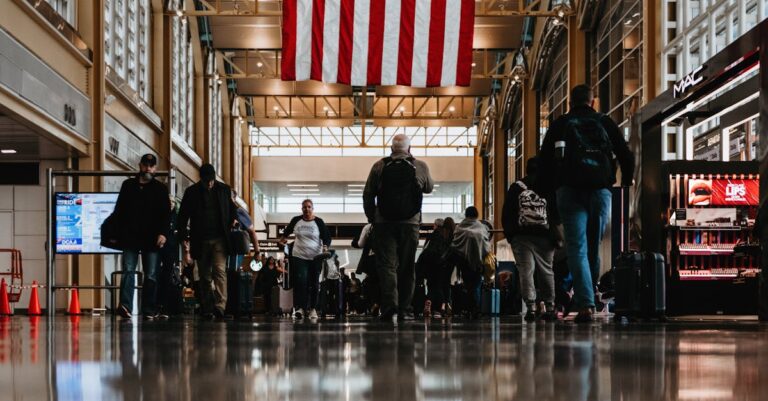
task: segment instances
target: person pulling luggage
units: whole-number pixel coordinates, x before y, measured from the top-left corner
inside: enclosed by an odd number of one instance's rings
[[[544,182],[551,183],[550,193],[555,195],[558,212],[564,228],[568,265],[574,280],[574,304],[578,311],[576,322],[589,322],[593,320],[593,310],[595,306],[594,288],[600,272],[600,257],[599,250],[605,228],[611,216],[611,193],[609,189],[616,181],[614,154],[621,169],[622,186],[631,186],[633,182],[634,158],[618,126],[609,116],[598,112],[592,107],[595,99],[592,89],[585,85],[577,85],[572,89],[570,97],[570,111],[553,122],[546,134],[539,153]]]
[[[290,235],[295,233],[295,240],[290,248],[290,272],[293,289],[294,304],[295,310],[294,319],[303,319],[306,310],[310,319],[317,319],[317,304],[319,292],[318,282],[322,266],[321,256],[326,253],[332,241],[330,232],[322,219],[314,215],[314,204],[311,199],[307,199],[302,202],[302,215],[293,217],[279,241],[281,245],[285,245]]]

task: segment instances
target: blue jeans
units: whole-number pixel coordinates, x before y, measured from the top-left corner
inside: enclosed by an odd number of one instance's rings
[[[574,299],[574,306],[578,309],[591,308],[595,306],[594,299],[594,287],[599,276],[600,268],[599,248],[606,225],[610,218],[611,212],[611,193],[609,189],[587,190],[566,187],[562,187],[556,191],[557,206],[563,223],[567,257],[568,267],[573,277]]]
[[[147,314],[152,314],[156,313],[157,307],[157,273],[159,268],[160,258],[159,252],[152,252],[132,250],[124,250],[122,255],[122,270],[127,273],[121,277],[120,300],[120,304],[130,311],[132,309],[135,286],[135,273],[138,262],[140,252],[141,254],[143,271],[144,275],[142,293],[142,313]]]
[[[295,257],[291,257],[290,261],[289,270],[291,277],[291,285],[293,289],[294,308],[303,310],[308,311],[315,308],[316,310],[319,292],[319,278],[322,268],[322,261],[308,260]]]

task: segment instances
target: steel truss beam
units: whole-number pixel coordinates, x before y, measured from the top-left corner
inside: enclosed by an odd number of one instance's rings
[[[203,10],[186,10],[182,14],[192,17],[202,16],[241,17],[282,17],[282,1],[268,0],[200,0]],[[525,6],[523,0],[483,0],[477,2],[476,11],[476,17],[496,17],[500,16],[545,18],[557,16],[556,12],[546,10],[542,11],[538,10],[541,0],[536,0]]]
[[[376,96],[372,93],[361,92],[348,96],[241,96],[251,108],[253,115],[249,117],[251,122],[276,126],[284,126],[283,120],[315,120],[322,125],[339,125],[336,123],[351,121],[357,123],[373,122],[377,125],[397,124],[397,121],[430,120],[445,121],[441,125],[464,126],[471,124],[477,96]]]
[[[371,147],[387,147],[391,145],[392,139],[397,134],[406,133],[411,140],[412,148],[451,148],[474,147],[477,140],[475,130],[468,127],[459,128],[441,127],[421,127],[407,131],[405,127],[370,127],[366,130],[362,130],[358,127],[306,127],[255,127],[251,132],[249,140],[252,147],[305,148],[348,148]]]
[[[204,74],[204,78],[220,78],[237,80],[244,79],[280,79],[280,62],[282,54],[281,49],[239,49],[229,51],[221,50],[224,54],[224,62],[233,68],[233,72],[228,74],[212,76]],[[473,71],[472,78],[477,79],[483,78],[498,79],[508,78],[503,73],[507,63],[511,62],[511,57],[513,53],[499,50],[477,49],[473,51]],[[508,53],[502,61],[497,63],[495,56],[500,53]]]

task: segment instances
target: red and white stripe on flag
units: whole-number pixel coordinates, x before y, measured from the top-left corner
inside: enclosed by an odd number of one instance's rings
[[[400,85],[416,87],[464,86],[470,85],[474,23],[475,0],[284,0],[283,5],[283,21],[281,79],[287,81],[315,80],[330,83],[350,84],[355,86],[372,85]]]

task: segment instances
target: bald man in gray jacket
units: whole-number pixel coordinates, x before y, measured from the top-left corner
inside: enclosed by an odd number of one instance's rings
[[[413,296],[415,277],[414,265],[419,236],[423,195],[432,192],[434,184],[427,165],[423,161],[417,160],[410,154],[410,139],[405,135],[395,135],[392,141],[392,154],[374,164],[369,175],[363,194],[364,210],[369,223],[373,223],[373,249],[375,254],[377,270],[380,275],[382,297],[381,304],[381,320],[392,320],[395,316],[401,320],[412,320],[414,315],[411,305]]]

